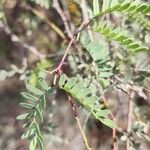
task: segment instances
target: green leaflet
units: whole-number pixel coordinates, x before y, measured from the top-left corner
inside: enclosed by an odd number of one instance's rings
[[[33,127],[35,127],[35,130],[38,137],[40,137],[42,139],[43,139],[42,134],[39,127],[39,124],[36,122],[33,123]],[[42,141],[43,141],[43,140]]]
[[[112,120],[105,118],[106,119],[102,119],[101,122],[106,125],[112,128],[116,127],[116,126]]]
[[[75,96],[73,97],[78,97],[78,95],[80,92],[84,87],[83,88],[83,83],[78,82],[77,84],[76,84],[70,89],[65,88],[67,86],[64,87],[66,90],[70,90],[70,92]],[[66,85],[67,85],[67,84],[66,83]]]
[[[98,100],[100,99],[96,96],[92,96],[87,98],[84,100],[84,102],[88,107],[90,105],[92,108],[95,103],[96,102],[100,101]],[[93,108],[92,109],[93,111]]]
[[[25,92],[22,92],[21,94],[27,101],[24,103],[21,102],[20,105],[25,108],[29,110],[31,110],[27,113],[22,114],[17,117],[18,120],[25,120],[26,122],[23,126],[25,129],[26,127],[26,132],[20,137],[23,139],[27,139],[31,140],[29,145],[29,149],[31,150],[35,150],[37,145],[39,145],[41,150],[43,150],[43,136],[40,129],[40,125],[43,121],[43,113],[42,115],[43,110],[46,106],[46,98],[45,98],[47,93],[51,90],[47,84],[44,78],[40,77],[39,81],[41,88],[40,90],[32,85],[28,84],[26,85],[26,89],[27,89],[29,93]],[[31,103],[32,101],[32,105]],[[31,101],[28,101],[29,100]]]
[[[44,150],[43,141],[41,137],[39,136],[38,135],[37,139],[41,150]]]
[[[129,13],[127,14],[130,20],[133,21],[133,20],[138,23],[144,28],[149,31],[150,31],[150,21],[142,15],[138,13],[137,14],[133,13]]]
[[[141,51],[139,50],[146,51],[148,50],[148,48],[140,46],[137,42],[135,42],[130,38],[124,35],[120,32],[119,34],[118,31],[118,30],[110,28],[112,27],[106,26],[101,26],[99,27],[98,27],[94,30],[97,32],[107,37],[108,38],[112,39],[117,42],[121,45],[135,53]]]
[[[106,82],[109,83],[106,80],[106,78],[108,78],[112,76],[113,75],[112,70],[112,66],[111,66],[106,63],[110,61],[110,55],[108,49],[106,48],[106,44],[105,44],[101,41],[97,39],[94,40],[90,42],[86,45],[83,46],[86,48],[86,49],[90,54],[93,59],[93,60],[95,64],[96,70],[96,74],[97,78],[102,87],[104,87],[104,84],[101,84],[102,83],[101,80],[105,80],[105,84]],[[108,34],[113,35],[117,36],[117,34],[119,31],[119,29],[116,29],[114,33],[112,34],[111,30],[112,29],[106,28],[101,32],[106,35]],[[120,41],[122,37],[118,37],[118,38]],[[101,26],[100,28],[102,29]]]
[[[41,109],[45,109],[46,107],[46,98],[44,94],[41,98],[41,102],[40,100],[39,106]]]
[[[108,110],[101,110],[100,108],[100,104],[98,103],[99,99],[97,96],[93,96],[90,89],[86,88],[83,83],[78,81],[78,80],[73,77],[74,78],[68,78],[64,73],[60,78],[58,83],[60,88],[64,90],[69,93],[78,100],[79,103],[85,107],[88,111],[92,113],[95,118],[103,122],[104,122],[104,124],[110,127],[113,127],[113,125],[109,122],[108,121],[107,117],[108,113],[109,115]],[[75,81],[73,83],[71,86],[71,81]],[[105,117],[107,120],[104,120]]]
[[[150,30],[150,21],[144,17],[146,16],[150,16],[150,5],[146,3],[142,4],[138,3],[140,2],[135,1],[133,2],[126,0],[122,3],[119,3],[118,0],[103,0],[102,10],[98,15],[97,13],[96,17],[100,17],[108,13],[115,12],[120,12],[126,15],[130,18],[131,18],[131,22],[132,21],[139,23],[140,25],[148,30]],[[95,18],[94,16],[93,20]]]
[[[100,8],[99,4],[99,0],[93,0],[93,12],[95,16],[99,14],[100,12],[99,6]]]
[[[67,84],[64,85],[67,90],[68,88],[68,90],[72,88],[77,82],[77,78],[74,77],[70,79]]]
[[[24,92],[21,93],[21,94],[25,99],[35,101],[35,102],[38,101],[38,98],[28,93]]]
[[[92,57],[94,61],[101,60],[102,60],[108,56],[108,52],[102,43],[98,40],[94,40],[90,42],[85,46],[84,47],[88,50]]]
[[[21,137],[21,139],[25,139],[29,138],[34,135],[35,131],[35,129],[31,128],[32,129],[28,129]]]
[[[150,14],[150,6],[146,6],[148,7],[144,9],[143,12],[144,13],[150,15],[149,12]]]
[[[49,88],[45,80],[41,77],[39,79],[40,86],[45,90],[48,91],[49,89]]]
[[[103,15],[107,13],[114,12],[112,11],[117,11],[121,12],[130,13],[131,11],[135,13],[140,13],[145,15],[149,15],[150,11],[150,7],[149,5],[145,3],[146,4],[140,4],[135,2],[137,1],[132,2],[128,1],[124,1],[123,3],[119,3],[118,0],[104,0],[103,2],[102,11],[97,15],[100,16],[98,15]]]
[[[29,84],[26,85],[27,90],[36,95],[43,95],[44,93],[40,90],[33,86]]]
[[[20,107],[21,106],[24,108],[29,109],[33,109],[34,107],[34,105],[33,104],[25,103],[20,103]]]
[[[39,119],[40,117],[40,121],[43,122],[43,119],[42,110],[37,107],[36,106],[35,110],[37,113],[37,118]]]
[[[100,109],[96,114],[96,115],[101,117],[105,116],[106,117],[109,113],[110,115],[110,111],[108,110],[102,110]]]
[[[91,90],[87,88],[85,89],[81,89],[81,90],[78,95],[78,96],[76,97],[81,98],[85,97],[86,99],[86,95],[87,96],[91,94]]]
[[[117,1],[119,0],[111,0],[111,6],[110,7],[112,8],[117,6],[119,2]]]
[[[146,8],[147,10],[147,5],[140,5],[136,10],[136,12],[143,12],[144,10],[144,13]]]
[[[108,10],[110,8],[111,4],[111,0],[104,0],[103,3],[102,10],[103,12]]]
[[[103,78],[107,78],[112,76],[114,74],[111,72],[101,72],[99,76]]]
[[[26,114],[22,114],[16,117],[18,118],[15,119],[22,120],[23,120],[27,118],[30,114],[28,113],[24,113]]]
[[[37,143],[37,137],[36,136],[31,140],[29,148],[31,150],[35,150]]]

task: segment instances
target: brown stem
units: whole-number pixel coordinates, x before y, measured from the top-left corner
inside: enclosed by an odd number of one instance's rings
[[[69,38],[73,38],[73,35],[69,26],[68,21],[68,20],[65,14],[61,8],[59,3],[58,0],[54,0],[53,2],[53,6],[57,11],[62,19],[62,20],[64,23],[65,28]]]
[[[88,150],[92,150],[89,145],[88,142],[88,141],[84,132],[81,126],[80,120],[77,114],[76,107],[76,106],[71,97],[68,95],[68,101],[70,102],[72,109],[72,111],[76,120],[78,126],[83,139],[86,147],[87,149]]]
[[[88,23],[90,19],[89,18],[88,10],[87,5],[87,4],[86,0],[81,0],[81,8],[83,16],[83,19],[86,25]],[[88,32],[91,42],[93,39],[92,31],[90,30],[88,30]]]
[[[22,41],[18,36],[14,34],[8,26],[3,24],[4,23],[0,22],[0,28],[2,28],[6,34],[10,36],[11,40],[11,41],[15,43],[15,42],[20,44],[24,49],[26,49],[35,55],[40,59],[42,59],[46,57],[46,56],[38,51],[36,47],[30,45]]]
[[[116,128],[113,128],[112,134],[113,142],[113,148],[111,149],[116,150],[119,148],[117,148],[116,137]],[[103,101],[105,105],[110,111],[110,115],[113,121],[115,122],[115,118],[112,112],[109,108],[106,100],[103,100]]]
[[[128,102],[128,115],[127,124],[127,128],[126,126],[127,133],[130,133],[132,125],[132,107],[131,94],[132,94],[131,92]],[[126,145],[126,150],[129,150],[130,148],[130,140],[131,139],[127,138]]]
[[[32,7],[28,5],[24,7],[32,12],[41,19],[45,21],[56,33],[58,33],[61,38],[64,39],[66,38],[64,34],[57,25],[50,21],[43,13]]]

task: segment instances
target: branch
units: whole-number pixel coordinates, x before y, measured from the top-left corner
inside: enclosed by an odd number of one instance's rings
[[[88,23],[90,19],[89,18],[87,6],[87,4],[85,0],[81,0],[81,8],[83,16],[83,19],[86,25]],[[91,40],[93,40],[93,36],[91,30],[88,30],[88,33]]]
[[[131,92],[130,95],[128,102],[128,112],[127,125],[126,127],[127,133],[130,133],[132,126],[132,115],[133,107],[132,100],[131,100],[133,92]],[[126,143],[126,150],[129,150],[130,148],[130,140],[131,139],[127,138]]]
[[[53,6],[59,14],[62,19],[62,20],[64,23],[65,28],[69,38],[72,39],[73,37],[73,33],[72,33],[68,23],[68,20],[65,14],[61,8],[59,3],[58,0],[54,0],[53,2]]]
[[[73,43],[75,39],[73,38],[72,38],[69,43],[62,58],[58,66],[53,70],[51,72],[47,71],[46,72],[50,74],[50,75],[54,73],[55,73],[55,78],[54,77],[55,81],[56,81],[57,78],[56,79],[56,75],[57,77],[60,76],[62,72],[62,67],[65,63],[65,60],[67,56],[71,46],[72,46]],[[54,82],[54,86],[55,84],[56,82]]]
[[[59,28],[59,27],[52,22],[42,13],[36,9],[31,7],[29,5],[25,7],[32,12],[41,19],[45,21],[55,32],[59,34],[59,36],[63,39],[65,39],[65,35],[64,34]]]
[[[116,130],[118,129],[114,128],[113,129],[112,135],[113,141],[113,150],[117,150],[117,146],[116,139],[117,135],[116,137]],[[113,121],[115,122],[115,117],[112,112],[109,108],[106,100],[103,100],[104,105],[105,105],[110,112],[110,115]]]
[[[29,51],[35,55],[40,59],[42,59],[46,57],[45,55],[41,53],[34,47],[30,45],[29,45],[26,43],[22,41],[21,40],[17,35],[13,34],[9,27],[5,25],[1,22],[0,23],[0,28],[3,28],[6,34],[10,36],[12,42],[18,42],[21,46]]]
[[[78,116],[77,115],[76,106],[74,102],[73,102],[71,97],[68,95],[68,101],[70,102],[72,109],[72,111],[76,120],[77,124],[79,128],[83,139],[86,147],[87,149],[88,150],[92,150],[89,145],[85,134],[81,126],[80,120]]]

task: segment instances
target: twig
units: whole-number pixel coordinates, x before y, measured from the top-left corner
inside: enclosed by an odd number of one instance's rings
[[[83,19],[86,25],[88,23],[90,19],[89,18],[87,7],[87,4],[85,0],[81,0],[81,8],[83,16]],[[91,30],[88,30],[88,35],[89,33],[90,40],[93,40],[93,36]]]
[[[74,41],[74,39],[73,37],[70,41],[68,46],[62,59],[58,67],[58,69],[61,69],[62,65],[63,65],[66,58],[69,50]]]
[[[84,122],[83,129],[84,133],[86,130],[86,126],[89,119],[91,115],[91,111],[86,117]]]
[[[113,140],[113,150],[117,150],[118,149],[117,146],[118,148],[116,141],[116,128],[113,128],[112,136]],[[110,115],[113,121],[115,122],[115,118],[112,112],[109,108],[107,103],[106,100],[103,100],[103,101],[105,105],[110,111]]]
[[[125,90],[120,88],[120,89],[126,93],[126,94],[130,95],[131,94],[127,91],[131,91],[130,90],[134,92],[136,92],[140,95],[141,93],[141,96],[145,99],[147,99],[147,97],[143,92],[142,93],[143,89],[147,91],[148,92],[150,92],[150,90],[144,87],[138,86],[139,85],[134,85],[134,84],[129,82],[125,82],[120,78],[117,76],[115,76],[115,79],[119,82],[124,83],[122,84],[126,85],[126,92]]]
[[[27,9],[31,11],[41,19],[45,21],[55,32],[56,30],[56,33],[58,33],[62,39],[65,39],[65,35],[64,34],[59,28],[59,27],[52,22],[42,13],[34,8],[29,7],[31,6],[26,6]]]
[[[89,147],[87,139],[83,130],[81,126],[81,125],[80,121],[78,117],[75,117],[76,120],[79,128],[82,135],[82,137],[85,143],[87,150],[91,150],[93,149]]]
[[[64,55],[64,51],[58,51],[57,53],[55,52],[56,53],[47,54],[46,56],[47,58],[51,58],[60,56]]]
[[[56,1],[53,1],[53,6],[59,14],[64,24],[65,28],[66,31],[69,38],[71,39],[75,36],[77,36],[77,38],[78,38],[80,34],[78,34],[88,26],[87,23],[83,22],[81,23],[80,27],[76,30],[75,31],[73,34],[70,28],[71,25],[70,24],[68,20],[67,16],[61,8],[58,0],[54,0]],[[82,52],[82,48],[74,42],[75,43],[73,43],[75,47],[78,51],[79,57],[81,57]],[[76,40],[77,42],[77,39]]]
[[[74,40],[74,36],[70,41],[68,45],[62,58],[58,66],[53,70],[49,72],[50,71],[45,71],[45,72],[50,74],[50,75],[54,73],[55,73],[55,75],[54,82],[53,82],[55,86],[55,84],[58,76],[59,77],[61,75],[62,71],[62,67],[65,63],[65,60],[72,45],[75,39]]]
[[[66,47],[65,53],[62,58],[59,65],[58,66],[55,71],[57,71],[55,72],[59,74],[57,75],[60,75],[62,71],[61,70],[62,66],[65,64],[65,60],[67,56],[69,50],[74,41],[74,38],[72,38],[69,43],[67,49]]]
[[[29,45],[26,43],[20,40],[20,39],[17,35],[13,34],[8,26],[3,24],[4,23],[0,22],[0,28],[3,28],[6,34],[9,35],[12,41],[12,42],[16,42],[20,43],[21,46],[29,51],[35,55],[40,59],[42,59],[46,57],[45,55],[41,53],[34,47],[30,45]]]
[[[68,37],[72,39],[73,37],[73,35],[69,26],[68,21],[68,20],[65,14],[61,8],[59,4],[58,0],[54,0],[53,2],[53,6],[59,14],[61,16],[62,20],[64,23],[65,28],[68,35]]]
[[[131,100],[132,94],[131,92],[128,102],[128,113],[127,126],[126,127],[127,133],[130,133],[132,125],[132,108],[133,110],[132,105],[132,101]],[[130,148],[130,140],[131,139],[127,138],[126,143],[126,150],[129,150]]]
[[[74,102],[73,102],[71,97],[68,95],[68,101],[70,102],[74,116],[75,116],[76,121],[81,133],[83,139],[86,147],[87,149],[88,150],[92,150],[89,145],[88,142],[88,141],[84,132],[81,126],[80,120],[78,116],[77,115],[76,106]]]

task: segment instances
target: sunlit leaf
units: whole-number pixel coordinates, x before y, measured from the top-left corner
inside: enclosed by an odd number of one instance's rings
[[[18,118],[15,119],[19,120],[23,120],[27,118],[30,114],[29,113],[26,113],[22,114],[16,117]]]
[[[33,109],[34,107],[34,105],[33,104],[25,103],[20,103],[19,105],[25,108],[29,109]]]
[[[21,93],[21,94],[25,99],[30,100],[37,101],[40,100],[36,97],[28,93],[24,92]]]
[[[41,86],[43,89],[48,91],[49,89],[49,88],[45,80],[45,79],[40,77],[39,80],[39,82]]]
[[[31,141],[29,147],[30,150],[35,150],[36,149],[37,141],[37,137],[35,136]]]
[[[79,103],[85,107],[88,111],[92,113],[94,117],[100,121],[102,121],[109,126],[109,124],[111,128],[112,126],[111,121],[102,119],[101,117],[107,118],[109,113],[109,111],[107,110],[101,110],[101,108],[99,102],[99,97],[95,95],[94,96],[91,94],[91,90],[90,89],[85,87],[83,83],[80,81],[74,79],[76,78],[70,78],[65,75],[62,75],[60,78],[59,87],[64,90],[77,99]],[[71,82],[71,81],[75,81],[76,82]],[[73,83],[72,85],[71,87],[71,83]]]
[[[103,119],[102,118],[101,122],[106,125],[112,128],[115,128],[116,127],[115,123],[111,120],[107,118]]]
[[[100,8],[99,4],[99,0],[93,0],[93,12],[95,16],[100,13],[100,11],[99,6]]]
[[[43,116],[41,111],[37,106],[35,109],[37,113],[39,119],[40,117],[41,121],[42,123],[43,121]]]
[[[103,3],[102,11],[104,11],[110,8],[111,0],[104,0]]]
[[[42,91],[31,85],[27,84],[26,86],[27,90],[35,94],[36,95],[43,95],[44,93]]]

